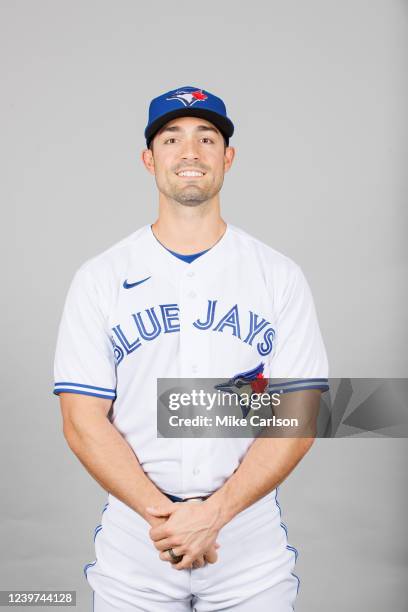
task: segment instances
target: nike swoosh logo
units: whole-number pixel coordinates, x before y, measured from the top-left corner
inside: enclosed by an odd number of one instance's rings
[[[141,284],[151,278],[151,276],[149,276],[149,277],[133,283],[128,283],[126,278],[125,282],[124,280],[123,286],[125,289],[129,289]]]

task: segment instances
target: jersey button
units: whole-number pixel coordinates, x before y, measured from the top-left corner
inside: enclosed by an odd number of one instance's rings
[[[196,364],[192,364],[191,369],[191,370],[193,373],[197,373],[198,369],[198,366]]]
[[[193,470],[193,475],[198,475],[200,473],[200,469],[197,467],[196,466]]]
[[[190,291],[188,294],[189,297],[191,298],[195,298],[197,294],[196,293],[195,291]]]
[[[187,272],[187,276],[189,277],[193,277],[195,274],[193,270],[191,270]]]

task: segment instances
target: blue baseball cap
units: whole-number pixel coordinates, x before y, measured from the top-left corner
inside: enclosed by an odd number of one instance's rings
[[[214,124],[224,136],[227,146],[229,143],[229,139],[233,134],[234,130],[234,126],[232,122],[227,116],[226,107],[223,101],[218,97],[203,89],[192,86],[187,86],[170,91],[155,98],[150,102],[148,122],[144,132],[147,147],[157,131],[169,121],[175,118],[188,115],[202,118],[207,120]]]

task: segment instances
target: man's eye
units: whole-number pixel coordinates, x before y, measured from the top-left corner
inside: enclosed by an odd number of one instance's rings
[[[168,144],[170,142],[175,142],[176,140],[176,139],[172,137],[167,139],[164,142],[164,144]],[[202,140],[205,141],[210,142],[208,143],[213,143],[213,140],[208,137],[203,137]]]

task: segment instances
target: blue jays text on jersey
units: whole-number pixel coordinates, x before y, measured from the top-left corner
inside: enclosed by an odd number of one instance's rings
[[[207,332],[229,333],[250,346],[255,346],[259,355],[264,356],[270,354],[273,348],[273,342],[275,331],[270,322],[264,317],[252,311],[242,312],[237,304],[232,305],[227,311],[217,312],[217,299],[208,299],[207,312],[198,315],[196,320],[192,324],[196,329]],[[143,312],[129,313],[129,320],[134,332],[133,337],[124,331],[121,322],[112,328],[113,335],[111,337],[117,365],[130,353],[141,348],[145,342],[150,342],[158,338],[161,334],[176,333],[180,332],[179,306],[175,302],[146,308]]]

